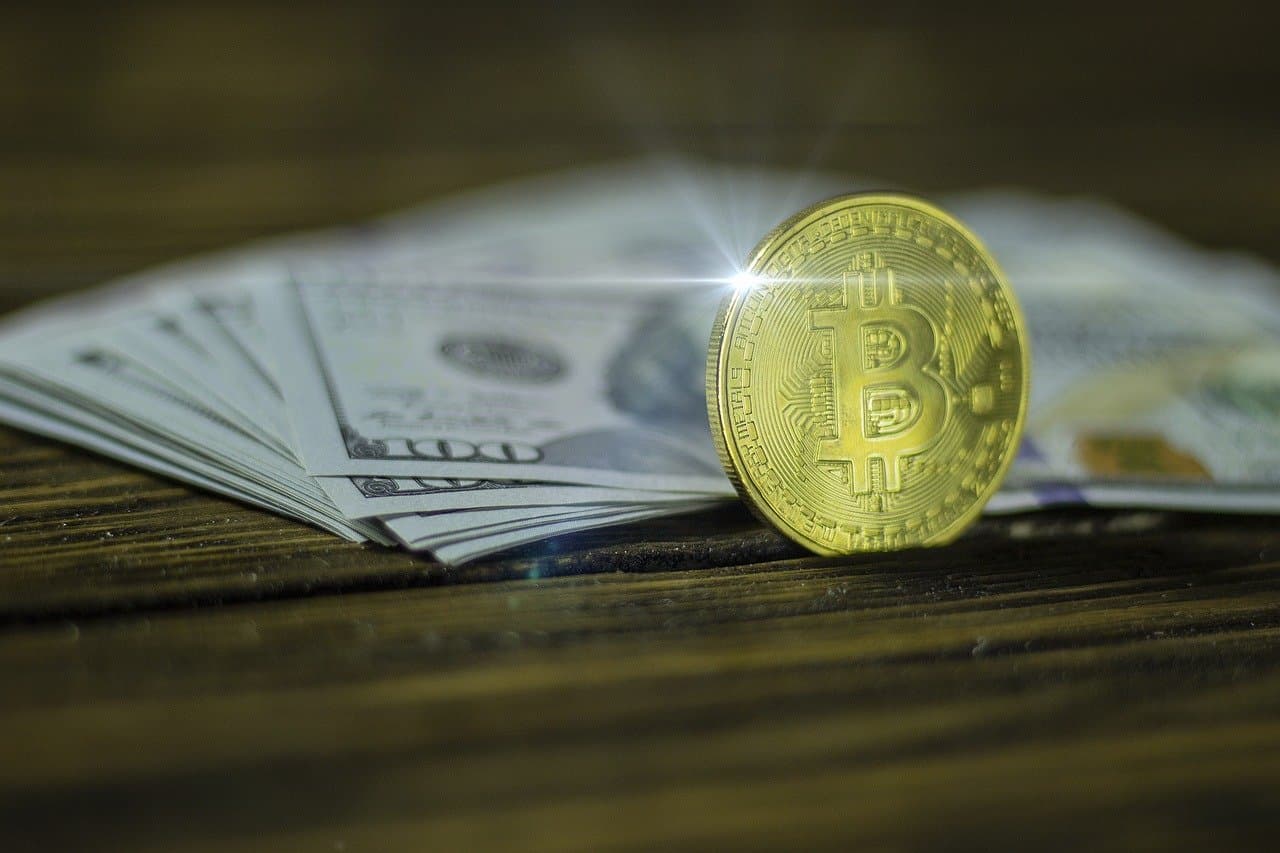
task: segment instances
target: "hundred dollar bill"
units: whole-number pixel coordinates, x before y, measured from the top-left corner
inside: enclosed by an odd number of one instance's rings
[[[675,300],[696,292],[712,305],[762,227],[820,192],[820,181],[773,173],[651,164],[593,171],[495,194],[442,218],[438,212],[403,217],[358,251],[292,265],[290,281],[256,294],[265,325],[271,327],[272,357],[295,424],[298,448],[313,475],[533,480],[727,496],[733,493],[716,460],[700,405],[668,410],[645,393],[671,366],[698,378],[706,343],[683,336],[653,337]],[[631,359],[632,349],[657,343],[669,345],[659,361]]]
[[[1280,512],[1280,346],[1274,345],[1191,349],[1178,355],[1116,364],[1072,384],[1043,411],[1034,437],[1023,452],[1030,457],[1008,482],[1007,494],[1024,493],[1038,505],[1081,503],[1099,506],[1141,506],[1240,512]]]
[[[523,479],[731,495],[702,418],[658,417],[630,406],[629,389],[619,386],[637,341],[669,306],[670,294],[635,289],[600,291],[475,285],[397,284],[348,276],[296,278],[261,295],[265,319],[274,332],[275,360],[303,459],[313,475]]]
[[[552,516],[506,525],[495,525],[483,530],[472,530],[460,535],[441,534],[435,530],[429,516],[401,516],[385,520],[385,526],[402,544],[413,550],[430,550],[437,559],[453,564],[458,564],[513,547],[551,537],[670,515],[675,508],[602,509],[592,512],[580,513],[570,518]],[[691,503],[678,507],[679,512],[691,512],[706,508],[711,504]]]
[[[1194,367],[1205,356],[1239,355],[1276,340],[1280,323],[1280,288],[1273,268],[1242,255],[1201,250],[1107,204],[1085,199],[1066,199],[1004,192],[957,195],[942,200],[975,228],[1000,260],[1023,301],[1032,333],[1033,361],[1032,403],[1027,442],[1002,493],[991,503],[991,511],[1029,510],[1052,503],[1131,504],[1215,509],[1272,508],[1280,485],[1266,456],[1272,418],[1256,405],[1231,430],[1236,436],[1262,436],[1262,441],[1221,440],[1210,414],[1224,409],[1186,386],[1177,405],[1165,405],[1158,416],[1148,413],[1144,422],[1112,418],[1105,432],[1113,435],[1126,422],[1128,456],[1158,440],[1193,456],[1209,474],[1194,482],[1116,462],[1100,465],[1097,450],[1109,435],[1056,423],[1054,401],[1099,397],[1093,390],[1127,365],[1138,376],[1172,356],[1174,369],[1189,377],[1205,372]],[[700,413],[702,380],[699,359],[679,356],[694,349],[669,343],[682,337],[694,343],[706,336],[714,299],[668,312],[668,322],[649,329],[631,361],[633,376],[625,384],[637,399],[658,411]],[[633,222],[654,222],[650,245],[671,241],[662,211],[680,208],[661,180],[652,180],[653,189],[632,193],[624,183],[610,185],[610,194],[585,192],[582,207],[608,221],[604,206],[611,202],[628,209]],[[822,177],[743,172],[725,179],[723,197],[753,196],[755,212],[775,210],[790,179],[797,198],[824,195],[849,185]],[[698,171],[690,192],[712,220],[727,221],[723,209],[707,203],[714,182]],[[601,256],[630,257],[621,243],[590,232]],[[708,269],[688,258],[681,263],[691,279]],[[680,227],[701,236],[707,233],[681,220]],[[634,228],[630,239],[643,244],[643,228]],[[618,271],[631,266],[616,260]]]
[[[688,502],[691,493],[640,490],[535,481],[483,479],[363,476],[359,477],[321,477],[315,478],[340,510],[349,518],[371,518],[402,514],[481,508],[524,507],[562,507],[589,504],[675,504]]]
[[[1280,357],[1280,276],[1268,265],[1237,253],[1201,250],[1116,208],[1087,200],[1052,200],[1025,194],[991,193],[962,198],[958,205],[1000,259],[1016,286],[1030,327],[1033,356],[1032,398],[1024,447],[991,511],[1031,509],[1049,505],[1139,506],[1226,511],[1280,512]]]
[[[119,319],[92,331],[67,326],[47,335],[39,329],[5,339],[0,349],[0,371],[5,397],[46,415],[48,420],[61,420],[82,433],[95,433],[105,438],[94,449],[105,450],[112,444],[124,444],[136,452],[194,472],[202,480],[219,480],[227,489],[344,535],[363,524],[352,525],[339,513],[322,489],[293,460],[181,388],[168,383],[160,372],[135,357],[120,342],[136,337],[143,330]]]
[[[317,513],[299,503],[292,495],[227,469],[216,461],[192,456],[163,442],[158,442],[126,424],[62,400],[59,396],[14,380],[12,376],[0,375],[0,420],[38,434],[73,443],[142,468],[258,507],[298,518],[352,541],[372,540],[387,544],[387,539],[376,527],[362,522],[347,523],[331,514]]]
[[[611,505],[583,505],[574,507],[513,507],[493,509],[471,509],[432,513],[419,513],[402,517],[414,519],[414,539],[419,542],[441,543],[512,531],[553,522],[567,522],[577,519],[586,519],[635,511],[634,507]],[[402,524],[394,515],[384,519],[384,526],[404,529]]]
[[[593,503],[635,503],[654,504],[688,501],[688,493],[584,486],[534,481],[405,477],[319,477],[315,479],[347,519],[368,518],[398,514],[499,507],[566,506]],[[189,361],[189,350],[202,350],[214,354],[214,360],[239,379],[239,388],[254,401],[251,405],[265,412],[277,429],[288,433],[288,419],[279,379],[275,376],[274,357],[266,343],[271,336],[262,325],[251,289],[229,283],[214,291],[207,288],[189,298],[186,310],[178,311],[179,302],[171,306],[166,318],[180,316],[184,327],[197,342],[172,345],[156,359],[170,370]],[[184,376],[187,383],[199,383],[204,377],[194,370]],[[179,341],[179,335],[166,334],[162,342]]]
[[[703,359],[714,306],[747,250],[767,227],[807,203],[863,183],[829,176],[674,163],[643,163],[521,181],[364,226],[276,241],[142,274],[103,291],[11,319],[0,334],[0,418],[357,538],[385,540],[384,527],[407,545],[455,562],[549,535],[687,510],[733,495],[706,438]],[[1057,504],[1280,512],[1280,283],[1273,268],[1248,257],[1196,248],[1104,203],[1001,192],[939,198],[972,226],[1001,262],[1022,303],[1031,332],[1033,381],[1027,440],[989,512],[1024,511]]]
[[[946,200],[982,238],[1002,264],[1022,303],[1032,348],[1032,389],[1025,441],[1002,488],[986,508],[991,513],[1025,511],[1053,505],[1137,506],[1216,511],[1280,512],[1280,340],[1280,278],[1270,266],[1239,254],[1200,250],[1108,205],[1086,200],[1056,200],[1024,193],[1004,192],[954,196]],[[632,355],[634,364],[669,362],[669,336],[700,340],[710,327],[713,311],[703,300],[686,297],[655,332]],[[662,376],[641,394],[658,408],[700,410],[703,381],[693,370],[670,365],[636,372]]]

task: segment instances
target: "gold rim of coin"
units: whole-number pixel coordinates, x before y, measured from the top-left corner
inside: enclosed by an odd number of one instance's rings
[[[770,231],[747,257],[745,284],[723,298],[712,330],[707,363],[707,405],[713,439],[726,473],[750,509],[790,538],[820,554],[832,555],[944,544],[968,527],[999,487],[1016,454],[1026,416],[1031,362],[1025,320],[1004,274],[976,236],[954,217],[920,197],[875,191],[835,197],[803,209]],[[822,275],[804,275],[812,266]]]

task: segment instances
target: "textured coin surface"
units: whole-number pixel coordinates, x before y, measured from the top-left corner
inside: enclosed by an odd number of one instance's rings
[[[708,358],[708,408],[713,437],[728,475],[749,506],[788,536],[819,554],[836,554],[942,544],[959,534],[997,489],[1018,447],[1028,398],[1029,360],[1025,324],[1004,276],[975,236],[951,216],[923,200],[896,194],[860,194],[833,199],[800,212],[771,232],[749,256],[745,282],[723,300],[713,329]]]

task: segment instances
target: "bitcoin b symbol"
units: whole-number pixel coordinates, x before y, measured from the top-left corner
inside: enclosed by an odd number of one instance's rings
[[[902,295],[896,288],[893,269],[885,267],[875,253],[861,254],[843,277],[842,306],[810,310],[811,328],[832,331],[837,435],[819,441],[818,461],[849,464],[853,493],[876,491],[873,463],[878,459],[883,472],[883,490],[890,493],[901,490],[901,460],[925,450],[939,437],[947,417],[947,395],[938,378],[926,369],[935,355],[936,337],[931,323],[918,309],[902,302]]]

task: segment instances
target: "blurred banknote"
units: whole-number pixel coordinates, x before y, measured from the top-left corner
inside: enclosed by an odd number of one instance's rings
[[[770,226],[811,201],[864,185],[848,178],[670,162],[643,162],[520,181],[361,226],[266,243],[160,269],[15,315],[0,330],[0,419],[313,524],[350,539],[399,543],[456,563],[539,539],[700,509],[734,497],[711,446],[703,394],[705,350],[714,308],[748,249]],[[1249,257],[1199,250],[1103,202],[994,191],[941,198],[984,239],[1016,288],[1032,333],[1032,397],[1026,439],[1007,481],[987,512],[1016,512],[1063,504],[1280,513],[1280,279],[1271,268]]]

